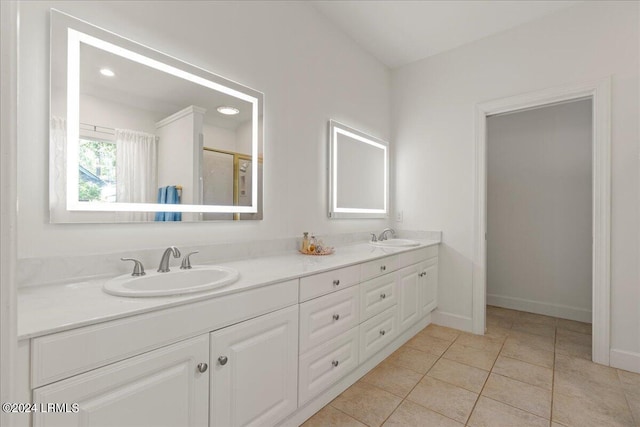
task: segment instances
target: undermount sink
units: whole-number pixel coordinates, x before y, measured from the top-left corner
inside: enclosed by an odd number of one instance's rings
[[[218,266],[196,266],[187,270],[178,269],[163,273],[155,272],[135,277],[129,274],[116,277],[105,283],[103,289],[106,293],[119,296],[136,297],[165,296],[207,291],[228,285],[238,280],[240,274],[236,269]]]
[[[414,240],[406,239],[395,239],[390,239],[379,241],[369,243],[374,246],[385,247],[408,247],[419,246],[420,243]]]

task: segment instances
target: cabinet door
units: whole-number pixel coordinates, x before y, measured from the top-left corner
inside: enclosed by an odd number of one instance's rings
[[[34,390],[34,402],[47,403],[78,403],[78,412],[74,413],[71,407],[67,413],[39,412],[34,413],[34,426],[146,426],[150,427],[165,426],[206,426],[208,422],[209,373],[203,364],[198,370],[199,363],[207,364],[209,359],[209,336],[205,335],[172,345],[39,388]]]
[[[419,277],[420,287],[420,293],[421,315],[423,318],[437,307],[438,267],[438,258],[432,258],[420,264],[420,273]]]
[[[211,406],[210,427],[254,426],[265,427],[274,425],[297,408],[298,332],[298,305],[288,308],[211,333]]]
[[[421,306],[419,298],[419,279],[423,279],[419,275],[418,265],[399,270],[396,274],[397,280],[397,286],[399,293],[399,330],[401,332],[407,329],[421,318]]]

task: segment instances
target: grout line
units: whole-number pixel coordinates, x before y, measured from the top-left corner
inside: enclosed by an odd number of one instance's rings
[[[412,388],[402,400],[398,405],[391,413],[383,422],[383,425],[393,414],[397,409],[407,398],[411,393],[420,383],[427,375],[428,373],[443,356],[446,352],[453,344],[458,338],[460,335],[459,333],[454,339],[447,347],[431,366],[422,376],[420,379]],[[412,401],[408,401],[436,413],[449,419],[453,419],[433,409],[424,407],[424,406]],[[419,333],[425,330],[429,325],[423,329]],[[432,353],[424,352],[423,353],[430,354]],[[418,349],[414,350],[422,351]],[[437,338],[436,336],[432,338]],[[405,343],[403,346],[407,344]]]
[[[470,412],[465,424],[466,425],[468,425],[468,423],[478,403],[480,397],[481,397],[485,387],[492,373],[495,366],[495,364],[503,349],[506,342],[506,338],[505,338],[496,357],[486,378],[475,402],[473,407]]]
[[[552,380],[551,399],[550,422],[550,426],[552,425],[553,421],[554,391],[555,387],[556,359],[556,349],[558,337],[557,330],[557,325],[556,327],[556,332],[554,341],[554,345],[552,375]]]

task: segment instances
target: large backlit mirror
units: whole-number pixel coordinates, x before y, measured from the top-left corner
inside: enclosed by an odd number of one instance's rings
[[[261,93],[59,12],[51,10],[50,213],[52,222],[133,222],[262,219],[263,121],[263,97]]]
[[[332,120],[329,123],[329,156],[330,160],[329,187],[330,191],[329,200],[329,217],[336,218],[384,218],[388,216],[388,144],[384,141]]]

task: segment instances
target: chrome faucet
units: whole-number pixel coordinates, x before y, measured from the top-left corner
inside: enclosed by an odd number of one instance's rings
[[[162,273],[170,271],[169,267],[169,263],[170,255],[172,254],[174,258],[179,258],[181,255],[180,251],[175,246],[171,246],[165,250],[163,254],[157,271]]]
[[[377,239],[378,241],[382,241],[387,240],[387,233],[391,233],[392,236],[395,236],[395,230],[394,230],[391,228],[385,228],[378,237]]]

